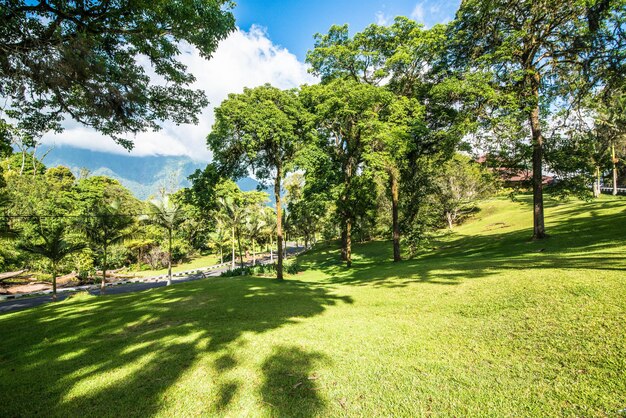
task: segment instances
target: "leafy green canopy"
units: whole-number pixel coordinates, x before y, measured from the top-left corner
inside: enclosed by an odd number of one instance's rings
[[[217,46],[234,28],[234,18],[230,11],[234,4],[227,0],[176,1],[156,0],[105,1],[101,2],[8,0],[3,2],[0,12],[0,95],[8,104],[0,116],[0,138],[11,134],[12,130],[7,121],[17,121],[18,128],[35,137],[49,130],[61,131],[61,122],[68,116],[111,137],[128,149],[133,143],[120,135],[159,128],[159,121],[170,119],[177,123],[196,122],[196,116],[207,103],[204,92],[188,88],[195,79],[177,59],[181,42],[186,42],[197,48],[202,56],[209,59]],[[162,82],[157,83],[144,71],[148,63]]]
[[[207,138],[207,144],[213,153],[215,161],[223,172],[235,178],[244,177],[250,169],[260,181],[268,181],[281,176],[294,157],[300,145],[309,134],[310,124],[310,117],[303,107],[295,91],[283,91],[268,84],[252,89],[245,88],[243,94],[231,94],[215,111],[216,121],[212,131]]]

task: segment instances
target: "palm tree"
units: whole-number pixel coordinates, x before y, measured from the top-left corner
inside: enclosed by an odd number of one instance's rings
[[[52,301],[57,301],[57,285],[56,281],[57,277],[58,265],[64,258],[85,248],[87,246],[83,243],[75,243],[71,242],[66,239],[66,232],[67,225],[57,221],[45,226],[39,218],[36,230],[36,234],[43,243],[39,243],[27,242],[19,244],[18,248],[27,252],[38,255],[48,259],[51,263],[51,269],[53,289]]]
[[[235,263],[235,238],[237,242],[239,249],[240,266],[243,268],[243,257],[241,247],[241,226],[245,217],[245,208],[240,205],[231,197],[227,197],[223,198],[220,198],[218,202],[221,210],[227,220],[232,232],[232,255],[231,268],[234,269]]]
[[[92,246],[100,248],[103,252],[102,273],[101,292],[105,293],[108,248],[113,244],[121,241],[129,235],[127,230],[134,222],[134,217],[121,214],[121,202],[116,199],[108,204],[100,205],[96,204],[91,213],[84,218],[81,223],[81,228],[85,233]]]
[[[263,212],[258,208],[252,207],[246,222],[246,228],[248,235],[251,239],[253,258],[253,266],[256,265],[256,256],[255,245],[259,238],[261,238],[263,235],[265,224],[263,217]]]
[[[215,231],[209,234],[209,239],[215,246],[219,248],[220,258],[220,264],[224,264],[224,259],[223,252],[224,242],[227,241],[227,231],[228,227],[226,221],[218,216],[216,218],[216,227]]]
[[[166,195],[160,200],[154,200],[149,202],[150,218],[153,223],[159,226],[167,231],[168,243],[168,275],[167,286],[171,285],[172,281],[172,239],[173,231],[182,219],[183,217],[183,211],[181,206],[175,203]]]
[[[263,219],[265,223],[265,232],[269,238],[270,250],[270,262],[274,263],[273,244],[273,238],[276,233],[276,214],[274,210],[268,207],[265,207],[263,213]]]

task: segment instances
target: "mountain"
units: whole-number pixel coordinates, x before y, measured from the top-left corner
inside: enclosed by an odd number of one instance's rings
[[[115,154],[93,151],[65,146],[53,148],[45,158],[44,163],[47,167],[53,167],[61,165],[70,168],[77,176],[82,169],[88,169],[91,175],[104,175],[116,179],[126,187],[138,198],[144,200],[158,193],[160,189],[164,187],[169,190],[177,190],[190,185],[187,177],[198,169],[203,169],[208,162],[197,161],[185,156],[138,156]],[[248,177],[236,182],[243,191],[255,190],[259,184],[256,180]]]

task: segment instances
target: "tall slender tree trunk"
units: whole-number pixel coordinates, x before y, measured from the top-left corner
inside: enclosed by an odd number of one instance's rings
[[[274,187],[274,191],[276,203],[277,226],[276,230],[277,234],[277,280],[281,281],[284,280],[283,275],[283,241],[282,218],[281,195],[280,197],[281,185],[281,181],[282,171],[280,165],[277,169]]]
[[[344,169],[344,189],[342,197],[344,207],[342,213],[344,217],[344,221],[342,235],[342,257],[345,262],[347,267],[351,267],[352,263],[351,256],[351,234],[353,218],[353,212],[349,205],[350,200],[351,182],[353,175],[353,159],[350,155],[347,160]]]
[[[22,176],[25,167],[26,159],[26,152],[24,149],[22,152],[22,161],[19,176]]]
[[[257,265],[256,264],[256,257],[255,246],[255,242],[253,238],[252,240],[252,245],[253,261],[253,266]]]
[[[540,81],[540,76],[536,71],[532,78],[531,82],[534,105],[531,111],[529,118],[532,134],[532,145],[533,151],[532,155],[533,177],[533,239],[542,239],[546,237],[544,218],[543,183],[543,173],[542,169],[544,145],[544,140],[540,123],[539,95]]]
[[[242,270],[242,275],[243,273],[244,262],[243,259],[243,255],[242,251],[240,231],[237,229],[236,233],[238,246],[239,251],[240,265],[240,266]]]
[[[346,265],[349,269],[350,268],[352,264],[351,255],[351,236],[352,222],[352,218],[351,220],[350,218],[346,220]]]
[[[454,229],[453,228],[453,219],[452,212],[450,211],[446,211],[445,213],[449,229],[450,230]]]
[[[107,249],[106,244],[103,248],[103,264],[102,268],[103,272],[101,284],[101,294],[105,294],[106,282],[107,261]]]
[[[56,262],[52,262],[52,282],[53,288],[52,297],[52,301],[55,302],[57,301],[57,267]]]
[[[390,176],[391,189],[392,201],[392,218],[393,240],[393,258],[394,262],[401,261],[400,236],[400,230],[398,217],[399,207],[399,188],[397,174],[392,172]]]
[[[235,228],[233,225],[232,230],[232,236],[231,240],[232,246],[231,244],[232,249],[231,266],[231,270],[234,270],[235,266],[235,262],[236,258],[235,253]]]
[[[169,244],[168,257],[168,277],[167,284],[165,285],[170,286],[172,283],[172,230],[168,228],[168,240]]]
[[[613,167],[612,166],[613,182],[613,188],[612,193],[614,196],[617,195],[617,164],[616,166],[617,160],[615,156],[615,148],[613,144],[611,146],[612,161]]]
[[[273,243],[272,234],[270,234],[270,260],[273,265],[274,260],[273,253]]]
[[[593,197],[597,199],[600,195],[600,191],[599,172],[599,167],[596,166],[594,174],[593,187]]]

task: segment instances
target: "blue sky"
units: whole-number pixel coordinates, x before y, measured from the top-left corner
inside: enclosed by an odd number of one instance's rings
[[[357,1],[325,0],[310,1],[302,0],[239,0],[234,11],[238,26],[244,30],[249,30],[252,25],[258,25],[266,28],[269,38],[276,44],[286,48],[300,59],[304,60],[307,50],[313,46],[313,35],[318,32],[325,33],[332,24],[349,24],[352,32],[361,30],[369,24],[379,21],[378,23],[391,22],[396,15],[409,16],[429,26],[452,19],[459,5],[460,0],[427,0],[423,1],[411,0],[382,1],[378,0],[361,0]]]

